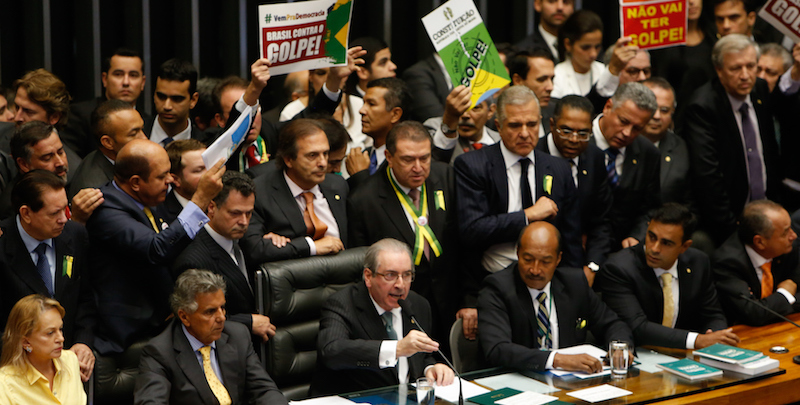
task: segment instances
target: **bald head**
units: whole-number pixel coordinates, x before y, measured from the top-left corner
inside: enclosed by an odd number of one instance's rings
[[[119,151],[115,164],[115,180],[122,189],[138,201],[147,206],[155,206],[164,201],[169,186],[172,182],[172,177],[169,173],[170,167],[170,162],[167,152],[159,145],[149,140],[136,139],[128,143]]]
[[[552,224],[542,221],[529,224],[523,231],[518,242],[517,252],[520,277],[529,288],[541,290],[550,282],[561,259],[560,244],[560,233]]]

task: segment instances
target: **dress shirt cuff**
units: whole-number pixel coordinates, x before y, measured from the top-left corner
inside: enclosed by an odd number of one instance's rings
[[[309,246],[310,250],[310,256],[314,256],[317,254],[316,251],[316,247],[314,241],[311,237],[306,236],[305,239],[307,242]]]
[[[786,298],[790,305],[794,304],[796,300],[795,297],[786,290],[782,288],[778,288],[776,291],[780,293]]]
[[[326,85],[323,85],[323,91],[328,98],[333,101],[336,102],[338,101],[341,93],[341,89],[335,92],[329,90]]]
[[[695,343],[697,338],[699,334],[695,332],[689,332],[687,336],[686,343],[686,349],[689,350],[694,350],[695,348]]]
[[[432,368],[434,367],[434,365],[430,365],[426,367],[425,368],[423,371],[423,377],[427,375],[427,371]],[[412,381],[408,381],[409,383]]]
[[[388,368],[394,368],[397,364],[397,360],[396,351],[398,340],[386,340],[381,342],[379,354],[379,366],[381,369]]]
[[[548,357],[547,361],[545,365],[545,369],[550,370],[554,369],[553,363],[554,361],[554,357],[556,353],[555,351],[551,351]]]
[[[183,209],[180,213],[178,217],[179,222],[183,225],[184,229],[189,237],[193,240],[199,231],[210,220],[206,215],[194,202],[190,201]]]
[[[235,109],[240,112],[244,110],[246,106],[248,106],[244,100],[243,101],[243,96],[241,96],[234,105]],[[259,102],[257,101],[255,105],[251,107],[255,107],[259,106]]]
[[[619,77],[612,75],[606,66],[603,71],[599,77],[597,82],[595,86],[597,93],[601,96],[609,98],[609,97],[613,96],[619,85]]]
[[[790,68],[780,77],[778,85],[781,92],[786,95],[792,95],[796,93],[800,90],[800,81],[796,81],[792,79],[791,74],[793,68]]]
[[[440,128],[436,128],[436,132],[434,134],[433,138],[433,142],[434,146],[443,150],[451,150],[455,148],[458,140],[458,136],[452,138],[448,138],[441,130]]]

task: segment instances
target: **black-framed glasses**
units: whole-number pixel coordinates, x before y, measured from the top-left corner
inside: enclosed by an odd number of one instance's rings
[[[573,129],[566,127],[555,127],[554,132],[562,139],[566,140],[570,140],[574,136],[580,141],[584,142],[588,142],[592,135],[592,131],[588,130],[574,131]]]
[[[381,276],[388,282],[395,282],[400,275],[400,273],[392,271],[382,273],[376,272],[374,273]],[[414,282],[416,274],[412,271],[408,271],[403,273],[402,272],[402,277],[404,282]]]

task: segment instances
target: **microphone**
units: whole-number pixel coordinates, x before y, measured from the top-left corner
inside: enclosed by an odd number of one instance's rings
[[[463,391],[460,374],[440,349],[437,349],[437,351],[445,361],[449,367],[453,370],[455,374],[458,379],[459,385],[459,399],[458,405],[464,405]],[[401,309],[411,318],[412,322],[419,330],[427,335],[427,332],[424,331],[422,327],[416,319],[407,304],[405,299],[401,299],[397,301]]]
[[[763,304],[756,300],[752,298],[747,294],[743,293],[740,293],[740,297],[757,306],[773,314],[787,322],[788,322],[799,328],[800,328],[800,325],[799,325],[788,318],[775,311]]]

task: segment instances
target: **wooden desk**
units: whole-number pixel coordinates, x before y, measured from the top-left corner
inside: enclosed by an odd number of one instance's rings
[[[759,327],[734,326],[734,331],[741,339],[740,347],[762,352],[780,361],[780,367],[786,370],[785,374],[758,381],[710,391],[668,401],[659,402],[659,404],[748,404],[786,404],[800,401],[800,365],[793,363],[792,358],[800,354],[800,329],[787,322],[782,322],[775,324]],[[787,354],[781,354],[769,353],[769,349],[774,346],[783,346],[790,350]],[[800,324],[800,314],[793,314],[789,318]]]

